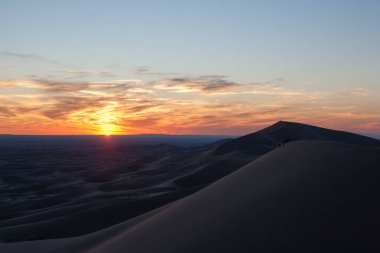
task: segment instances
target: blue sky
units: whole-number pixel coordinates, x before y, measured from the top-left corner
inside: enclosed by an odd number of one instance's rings
[[[80,0],[74,1],[0,0],[1,33],[0,48],[0,76],[2,80],[38,79],[60,81],[95,82],[118,80],[140,80],[146,82],[167,78],[214,76],[236,83],[270,83],[285,85],[286,89],[316,92],[351,92],[359,89],[371,93],[380,92],[380,1],[329,0],[313,1],[309,0],[225,1],[198,0],[190,1],[173,0],[139,1],[112,1]],[[357,106],[368,103],[373,111],[376,98],[366,99],[346,98],[346,104]],[[25,87],[11,91],[25,93]],[[235,99],[223,97],[222,101],[230,101]]]
[[[0,4],[1,51],[6,52],[36,55],[60,63],[57,67],[46,62],[46,69],[24,59],[15,59],[2,55],[0,60],[22,68],[12,71],[7,75],[48,75],[52,69],[66,67],[74,69],[86,69],[117,72],[121,77],[130,77],[139,66],[147,66],[156,72],[181,73],[188,75],[226,75],[237,81],[264,81],[281,78],[298,85],[313,85],[323,88],[354,86],[360,81],[362,85],[377,88],[379,78],[380,56],[380,1],[291,1],[130,1],[8,1],[2,0]]]

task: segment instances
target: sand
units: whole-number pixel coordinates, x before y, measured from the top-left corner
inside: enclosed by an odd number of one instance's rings
[[[329,141],[372,147],[380,147],[380,140],[352,133],[341,131],[328,129],[310,125],[293,122],[280,121],[272,125],[256,132],[234,139],[219,146],[215,151],[216,153],[221,155],[238,150],[248,153],[253,153],[258,155],[262,155],[287,142],[299,140],[312,140]]]
[[[380,149],[334,142],[310,141],[293,141],[270,152],[238,170],[195,193],[160,209],[108,228],[87,235],[71,238],[0,244],[0,252],[61,252],[113,253],[120,252],[279,252],[371,252],[371,246],[379,249],[380,223],[380,205],[378,198],[380,191]]]

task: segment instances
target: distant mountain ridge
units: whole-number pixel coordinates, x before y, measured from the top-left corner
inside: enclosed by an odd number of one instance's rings
[[[260,155],[264,154],[285,143],[290,141],[303,140],[313,140],[328,141],[372,147],[380,147],[380,140],[348,132],[335,130],[299,123],[283,121],[280,121],[268,127],[258,131],[235,139],[220,145],[214,152],[219,155],[229,153],[237,150]]]

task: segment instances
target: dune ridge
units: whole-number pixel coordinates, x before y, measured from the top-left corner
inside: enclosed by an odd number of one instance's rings
[[[240,137],[225,143],[216,148],[215,152],[218,154],[224,154],[238,150],[244,151],[250,153],[255,153],[259,155],[264,154],[285,143],[290,141],[303,140],[310,140],[331,141],[371,147],[380,147],[380,140],[344,131],[335,130],[294,122],[280,121],[272,125],[256,132]]]

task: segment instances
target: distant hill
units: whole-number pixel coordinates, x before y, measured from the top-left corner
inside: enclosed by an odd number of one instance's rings
[[[332,130],[315,126],[305,124],[283,121],[279,121],[273,125],[256,132],[234,139],[219,146],[214,152],[219,155],[229,153],[237,150],[262,155],[287,142],[298,140],[313,140],[328,141],[358,145],[370,147],[375,147],[380,146],[380,140],[360,135],[342,131]]]
[[[193,160],[197,161],[197,165],[193,166],[194,170],[188,174],[175,180],[175,184],[184,187],[206,185],[219,179],[229,174],[246,164],[271,151],[289,142],[300,140],[315,140],[351,144],[369,147],[380,147],[380,140],[347,132],[328,129],[305,124],[284,121],[280,121],[272,125],[256,132],[234,139],[220,141],[220,145],[215,146],[214,150],[207,152],[208,156],[203,156]]]

